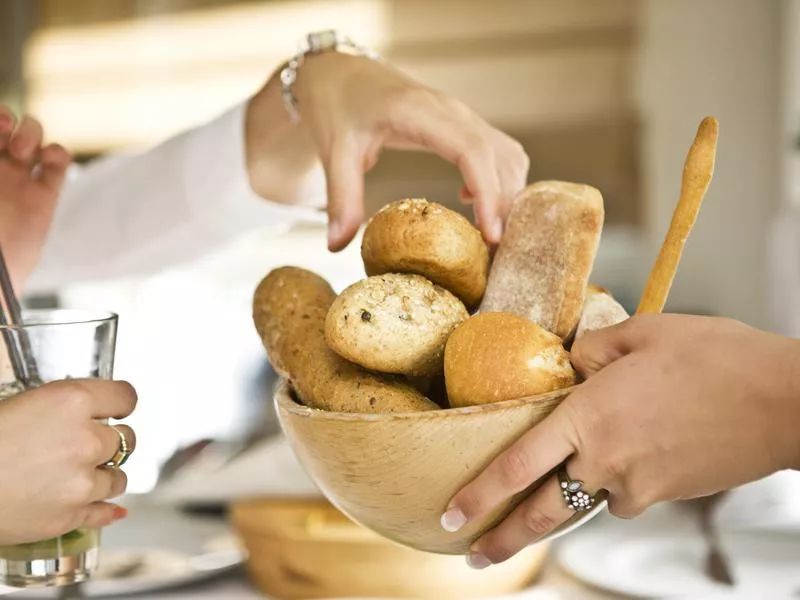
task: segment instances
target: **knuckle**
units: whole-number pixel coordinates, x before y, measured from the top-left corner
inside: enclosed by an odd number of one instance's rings
[[[604,478],[604,480],[612,482],[627,480],[628,462],[619,452],[607,452],[604,459],[596,466],[594,472],[596,472]]]
[[[58,382],[60,400],[66,410],[72,413],[81,415],[91,413],[94,398],[92,393],[85,384],[73,381]]]
[[[478,489],[474,489],[474,485],[464,489],[461,492],[453,501],[468,519],[484,513],[485,504]]]
[[[565,399],[557,409],[565,413],[565,437],[578,454],[593,456],[605,456],[595,449],[595,435],[600,425],[601,417],[596,407],[588,402],[581,402],[576,395],[572,394]]]
[[[494,159],[495,153],[494,147],[486,137],[478,133],[474,133],[468,136],[466,148],[464,153],[467,160],[479,163],[488,163]]]
[[[659,494],[657,490],[649,486],[639,486],[631,483],[630,477],[623,480],[621,485],[618,486],[619,492],[609,499],[609,511],[616,516],[621,518],[628,519],[637,517],[643,513],[647,508],[655,503],[659,500]]]
[[[481,126],[485,127],[486,124],[468,105],[461,101],[454,98],[446,97],[445,102],[449,112],[454,115],[460,120],[471,127],[476,128]]]
[[[519,448],[512,447],[503,454],[499,463],[499,472],[502,485],[515,490],[523,489],[529,485],[532,481],[530,460],[527,454]]]
[[[439,102],[438,94],[433,90],[424,86],[404,83],[393,90],[389,92],[386,104],[389,120],[396,129],[402,129],[411,114],[420,108]]]
[[[523,509],[522,516],[522,525],[537,538],[548,533],[558,525],[557,521],[550,515],[535,504],[531,504]]]
[[[575,341],[570,349],[570,360],[574,368],[582,371],[590,363],[589,358],[591,357],[586,354],[587,350],[587,346],[583,338],[575,340]]]
[[[104,445],[102,440],[92,432],[87,429],[75,434],[72,456],[82,464],[92,464],[98,461],[103,454],[104,450]]]
[[[500,536],[496,535],[487,535],[480,543],[480,552],[490,560],[494,564],[502,562],[506,560],[512,555],[512,551],[507,546]]]
[[[628,498],[630,498],[634,506],[640,510],[637,514],[641,514],[648,507],[654,504],[662,499],[661,491],[657,486],[651,485],[634,485],[629,483],[625,488]]]
[[[644,513],[645,507],[629,499],[624,499],[610,498],[608,502],[608,510],[615,517],[623,519],[633,519]]]
[[[64,489],[64,500],[70,505],[76,505],[80,506],[88,503],[94,488],[94,479],[91,473],[83,471],[69,479]]]

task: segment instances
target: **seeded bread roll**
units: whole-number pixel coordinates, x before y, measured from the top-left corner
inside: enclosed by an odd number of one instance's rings
[[[576,341],[586,333],[615,325],[629,318],[628,314],[624,307],[613,297],[609,291],[602,287],[590,284],[587,288],[586,298],[575,336]]]
[[[328,314],[325,326],[325,336],[330,347],[341,356],[368,369],[382,372],[418,376],[433,375],[442,368],[444,347],[448,337],[454,328],[469,316],[464,304],[447,290],[432,283],[422,276],[409,274],[386,274],[367,278],[347,288],[336,298]]]
[[[422,199],[405,199],[388,204],[371,218],[364,232],[361,251],[367,276],[389,273],[408,273],[421,275],[457,296],[469,308],[475,307],[480,301],[486,286],[489,262],[488,249],[479,231],[463,216],[437,203]]]
[[[527,318],[566,341],[574,332],[583,308],[586,287],[599,244],[604,217],[603,199],[599,191],[590,186],[554,181],[544,181],[529,186],[516,199],[508,219],[505,232],[497,251],[489,276],[486,292],[480,307],[480,312],[511,312]]]
[[[445,352],[445,377],[448,399],[451,406],[456,407],[496,402],[530,396],[572,386],[576,381],[576,375],[561,339],[525,318],[511,313],[494,312],[475,315],[457,327],[448,340]]]
[[[253,305],[254,323],[267,351],[270,361],[278,374],[287,379],[302,401],[310,407],[340,412],[359,412],[378,413],[432,410],[440,408],[400,378],[369,373],[360,367],[345,360],[331,350],[325,340],[324,330],[327,313],[336,296],[329,284],[316,274],[300,268],[284,267],[273,271],[264,278],[255,291]]]

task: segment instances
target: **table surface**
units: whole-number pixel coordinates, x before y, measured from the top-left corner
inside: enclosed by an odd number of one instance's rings
[[[133,497],[124,502],[131,510],[131,517],[104,532],[105,544],[110,547],[140,548],[165,547],[188,553],[197,551],[202,540],[212,539],[227,529],[217,517],[203,518],[192,516],[153,504],[142,498]],[[262,600],[266,597],[259,593],[250,583],[244,569],[240,567],[214,578],[206,579],[195,584],[130,596],[140,600],[182,600],[186,599],[207,600],[223,598],[231,600]],[[560,568],[556,560],[559,539],[553,543],[546,565],[537,579],[529,588],[530,592],[512,596],[516,600],[608,600],[622,597],[591,588],[572,577]],[[8,597],[13,598],[16,594],[12,593]]]
[[[105,534],[107,544],[113,543],[115,537],[123,539],[126,546],[150,545],[154,540],[169,540],[169,545],[188,552],[202,538],[214,534],[215,527],[213,519],[207,523],[185,514],[165,512],[145,497],[129,497],[125,503],[131,510],[130,523],[119,525],[114,535],[110,529]],[[181,600],[190,598],[199,600],[223,598],[233,600],[252,600],[265,598],[249,582],[243,569],[238,569],[228,574],[190,586],[137,595],[138,600]],[[621,597],[593,589],[583,584],[560,569],[556,561],[557,549],[561,540],[556,540],[552,545],[547,562],[539,578],[530,587],[531,591],[547,590],[547,600],[604,600]],[[538,600],[539,594],[531,593],[530,600]]]
[[[159,592],[140,596],[141,600],[185,600],[190,598],[200,600],[225,598],[229,600],[264,600],[264,596],[258,593],[249,583],[243,571],[237,571],[232,574],[196,585],[174,590]],[[547,600],[616,600],[624,597],[591,588],[579,582],[563,571],[552,559],[546,566],[540,577],[531,586],[531,600],[539,600],[536,591],[547,591]]]

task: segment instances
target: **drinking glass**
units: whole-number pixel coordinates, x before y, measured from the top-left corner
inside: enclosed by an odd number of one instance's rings
[[[18,379],[12,364],[12,354],[8,351],[12,346],[29,348],[28,355],[33,358],[33,376],[28,384],[29,388],[57,380],[97,378],[111,379],[113,372],[118,318],[116,314],[90,311],[66,310],[33,310],[23,312],[22,326],[0,325],[0,401],[21,393],[26,388]],[[85,581],[98,567],[100,531],[95,529],[77,529],[56,538],[11,546],[0,546],[0,583],[20,588],[71,585]]]

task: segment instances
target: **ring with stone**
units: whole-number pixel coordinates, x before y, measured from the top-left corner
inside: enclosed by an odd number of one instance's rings
[[[574,480],[570,478],[567,472],[566,467],[562,465],[559,469],[557,475],[561,492],[567,507],[574,511],[579,512],[591,510],[595,506],[597,499],[595,495],[592,495],[583,490],[584,483],[579,480]]]

